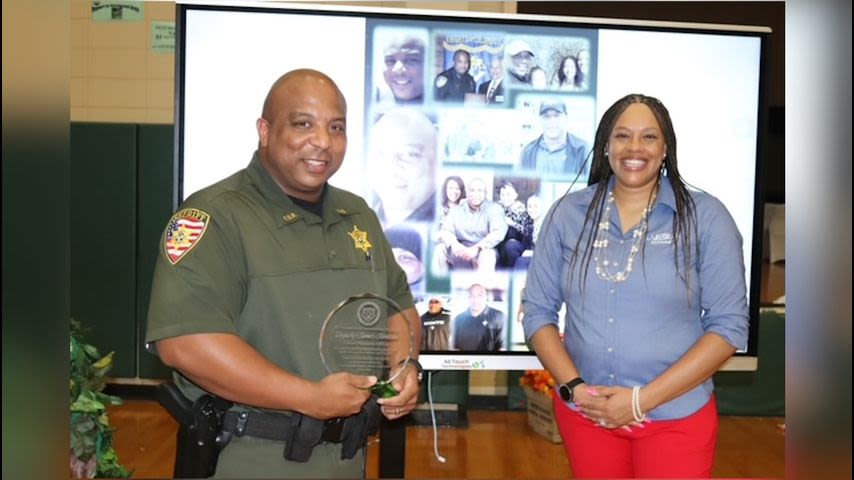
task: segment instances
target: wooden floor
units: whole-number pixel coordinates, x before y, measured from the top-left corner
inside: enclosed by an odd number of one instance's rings
[[[433,456],[433,430],[427,427],[407,427],[406,478],[459,478],[482,479],[510,478],[531,479],[555,479],[572,477],[562,446],[553,444],[536,434],[528,427],[525,412],[509,411],[468,411],[469,426],[465,428],[439,428],[439,451],[448,461],[443,465]],[[172,478],[177,424],[160,405],[153,401],[127,400],[123,405],[109,408],[110,423],[115,427],[114,443],[121,464],[135,470],[133,478]],[[715,477],[766,478],[782,478],[784,473],[785,434],[777,427],[783,420],[779,418],[737,417],[721,417],[716,461],[713,473]],[[378,440],[374,438],[369,446],[368,478],[378,478]]]

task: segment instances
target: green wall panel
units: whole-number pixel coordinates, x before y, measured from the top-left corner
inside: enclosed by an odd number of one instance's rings
[[[520,386],[519,382],[520,378],[524,375],[525,371],[508,371],[508,381],[507,408],[510,410],[522,410],[526,409],[527,399],[524,389]]]
[[[136,322],[139,353],[139,376],[143,378],[170,378],[171,369],[162,364],[156,355],[146,352],[143,347],[153,271],[159,245],[160,236],[173,210],[173,147],[174,129],[173,125],[139,125],[138,134],[137,181],[137,229],[138,233]]]
[[[136,337],[136,147],[137,136],[136,125],[96,124],[71,124],[71,195],[70,218],[71,278],[71,315],[89,329],[86,338],[104,354],[115,350],[114,367],[110,375],[116,377],[135,377],[137,364]]]
[[[720,372],[715,375],[714,380],[719,413],[723,415],[779,416],[785,416],[785,315],[772,311],[765,311],[760,314],[759,326],[758,363],[757,370],[752,372]]]
[[[433,371],[431,379],[433,403],[452,403],[465,407],[468,403],[469,371],[463,370],[443,370],[443,371]],[[424,379],[421,384],[421,388],[419,400],[425,403],[428,399],[427,387],[428,383],[426,373]]]

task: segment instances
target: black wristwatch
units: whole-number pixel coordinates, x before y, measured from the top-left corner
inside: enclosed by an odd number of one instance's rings
[[[423,378],[423,368],[419,361],[413,358],[409,357],[409,358],[403,360],[398,364],[403,364],[404,362],[408,362],[408,364],[414,366],[417,372],[417,379],[420,384]]]
[[[577,377],[564,384],[559,385],[558,390],[560,396],[563,401],[570,403],[574,401],[574,388],[581,384],[586,383],[581,377]]]

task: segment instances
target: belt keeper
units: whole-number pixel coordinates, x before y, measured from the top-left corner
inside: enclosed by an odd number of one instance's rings
[[[240,412],[238,415],[237,421],[235,429],[235,436],[240,437],[244,436],[246,432],[246,424],[248,420],[248,412]]]

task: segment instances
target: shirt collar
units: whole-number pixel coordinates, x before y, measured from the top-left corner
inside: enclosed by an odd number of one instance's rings
[[[564,145],[554,150],[550,150],[548,146],[545,141],[544,135],[540,135],[539,139],[538,146],[547,152],[552,153],[568,149],[571,149],[572,151],[577,150],[580,146],[579,139],[573,135],[568,132],[565,134],[566,138]]]
[[[360,212],[362,207],[353,204],[347,200],[344,191],[327,184],[323,207],[323,219],[297,205],[286,195],[260,162],[259,155],[257,149],[247,169],[247,173],[262,195],[274,205],[270,211],[275,216],[276,224],[279,228],[302,221],[311,224],[323,223],[332,224],[337,222],[344,218]]]
[[[569,145],[568,140],[564,142],[561,146],[554,149],[550,148],[548,144],[547,144],[545,140],[544,135],[541,135],[539,139],[538,146],[542,151],[549,153],[555,153],[560,152],[566,150]]]
[[[663,174],[660,178],[658,200],[658,202],[671,208],[674,212],[676,211],[675,194],[669,177],[663,176]]]

